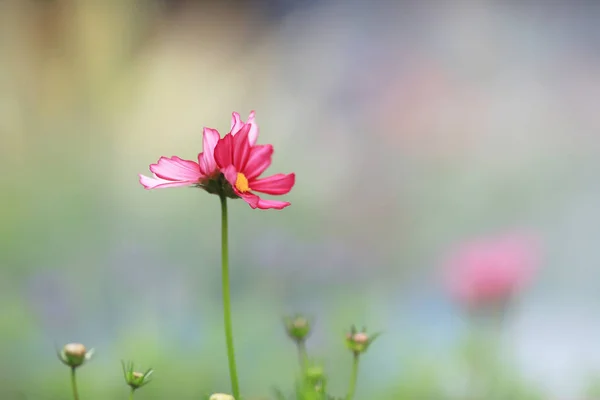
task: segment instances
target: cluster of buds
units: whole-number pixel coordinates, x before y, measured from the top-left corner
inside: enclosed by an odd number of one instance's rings
[[[357,331],[356,327],[353,325],[350,330],[346,335],[346,344],[349,350],[351,350],[356,357],[365,352],[366,352],[371,343],[380,335],[380,333],[370,334],[372,335],[367,334],[365,326],[361,331]]]
[[[294,315],[290,317],[290,316],[284,318],[284,323],[286,331],[289,337],[297,343],[301,343],[305,342],[311,331],[311,327],[312,323],[308,318],[299,314]]]
[[[85,362],[90,360],[94,352],[94,349],[87,350],[83,344],[77,343],[70,343],[65,345],[62,350],[58,354],[58,358],[66,365],[74,369],[83,365]]]
[[[154,371],[150,368],[144,372],[135,371],[133,362],[128,362],[126,363],[122,361],[123,372],[126,383],[131,387],[132,391],[136,390],[145,385],[149,383],[151,380],[150,378]]]

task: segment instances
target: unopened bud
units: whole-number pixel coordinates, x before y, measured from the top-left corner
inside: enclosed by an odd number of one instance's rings
[[[352,325],[350,332],[346,334],[346,345],[354,354],[356,356],[366,351],[371,343],[381,334],[379,333],[371,335],[367,335],[365,327],[362,332],[357,332],[355,327]]]
[[[306,378],[313,381],[317,381],[323,379],[325,375],[325,373],[324,368],[320,365],[311,365],[305,369],[305,374]]]
[[[352,340],[356,343],[360,344],[364,344],[368,342],[369,338],[367,334],[363,332],[357,332],[352,338]]]
[[[63,347],[62,351],[58,353],[59,359],[65,364],[72,368],[76,368],[82,365],[86,361],[90,359],[93,354],[93,349],[88,351],[84,345],[79,343],[69,343]]]
[[[284,319],[285,325],[286,330],[288,334],[293,340],[297,342],[304,342],[310,333],[311,327],[311,323],[305,316],[297,315],[293,317],[287,317]]]
[[[134,371],[134,366],[132,362],[127,362],[129,363],[122,362],[124,377],[127,384],[134,390],[139,388],[147,384],[152,380],[150,378],[154,371],[152,368],[149,369],[145,372]]]
[[[232,395],[220,393],[215,393],[210,396],[209,400],[235,400],[235,399]]]

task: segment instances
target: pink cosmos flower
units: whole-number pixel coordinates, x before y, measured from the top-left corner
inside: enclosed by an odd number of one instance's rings
[[[161,188],[200,185],[204,184],[218,176],[219,170],[214,157],[214,153],[215,147],[220,138],[220,134],[216,129],[204,128],[203,133],[203,151],[198,156],[198,161],[186,160],[180,158],[176,156],[170,157],[161,157],[156,164],[150,164],[150,170],[153,174],[153,177],[149,177],[139,174],[139,180],[146,190]],[[232,115],[230,135],[236,135],[243,127],[247,126],[249,130],[246,136],[249,143],[253,146],[256,141],[258,136],[258,126],[255,121],[255,113],[253,110],[249,116],[246,123],[240,120],[240,116],[236,111]]]
[[[267,209],[281,209],[290,205],[289,202],[262,199],[252,191],[275,195],[283,195],[289,193],[295,182],[295,174],[276,174],[259,180],[259,176],[270,166],[273,149],[272,145],[253,145],[252,140],[252,126],[246,123],[236,135],[228,134],[218,142],[215,148],[214,155],[215,160],[225,178],[229,183],[236,195],[248,203],[252,208]]]
[[[506,300],[523,287],[530,281],[537,269],[540,257],[538,243],[536,239],[532,237],[518,234],[508,234],[500,236],[479,239],[462,244],[450,255],[445,264],[447,275],[447,285],[451,295],[462,303],[470,306]]]

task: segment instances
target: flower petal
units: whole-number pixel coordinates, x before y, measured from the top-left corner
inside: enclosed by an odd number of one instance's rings
[[[257,141],[259,130],[258,126],[255,121],[255,111],[251,111],[247,121],[245,124],[251,125],[251,128],[248,137],[251,145],[254,145]],[[241,118],[238,112],[232,112],[231,128],[230,133],[235,136],[242,127],[243,127],[244,123]]]
[[[237,173],[238,173],[236,169],[233,165],[229,165],[229,166],[221,170],[221,171],[226,179],[237,193],[237,188],[236,190],[235,185],[237,178]]]
[[[246,192],[248,193],[237,193],[246,203],[250,205],[251,208],[255,209],[259,206],[261,199],[256,195],[250,192]]]
[[[215,148],[214,153],[214,157],[217,164],[220,168],[225,168],[233,164],[233,136],[229,133],[219,140]]]
[[[255,112],[253,109],[250,114],[246,123],[251,125],[251,128],[248,136],[248,140],[249,140],[251,145],[255,145],[256,142],[258,137],[259,129],[257,124],[255,121]]]
[[[250,130],[251,126],[246,124],[240,130],[233,138],[233,163],[239,171],[244,171],[247,162],[250,154],[251,147],[250,143],[248,139],[248,134]]]
[[[139,181],[144,187],[147,190],[172,187],[191,186],[197,182],[183,181],[171,181],[159,178],[155,174],[153,178],[149,177],[139,174]]]
[[[234,135],[243,127],[244,123],[241,119],[240,114],[236,112],[233,112],[232,115],[230,134]]]
[[[206,176],[200,172],[199,164],[193,161],[188,160],[184,160],[176,156],[170,158],[164,157],[160,158],[157,164],[150,164],[150,171],[160,178],[172,181],[190,181],[194,182]]]
[[[214,150],[220,138],[220,134],[216,129],[208,128],[203,128],[203,152],[199,154],[198,158],[198,162],[200,167],[200,171],[205,175],[211,175],[216,171],[217,167],[214,157]]]
[[[280,195],[287,194],[292,188],[295,182],[295,173],[289,174],[277,174],[261,179],[253,181],[249,184],[252,190],[268,194],[275,195]]]
[[[260,198],[257,205],[257,208],[262,209],[276,209],[280,210],[292,204],[289,202],[285,202],[273,200],[268,200]]]
[[[272,145],[255,145],[251,147],[251,148],[248,160],[245,167],[245,174],[248,179],[251,180],[259,176],[270,166],[271,162],[271,158],[273,153],[273,149]]]

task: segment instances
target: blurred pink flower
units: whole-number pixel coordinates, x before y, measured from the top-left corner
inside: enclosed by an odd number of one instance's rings
[[[471,306],[505,301],[525,286],[531,279],[538,268],[540,257],[539,247],[537,238],[530,236],[518,234],[508,234],[494,237],[482,238],[462,244],[449,256],[445,263],[446,281],[447,287],[451,295],[462,303]]]
[[[215,178],[220,172],[214,158],[214,150],[220,138],[219,132],[215,129],[205,127],[203,131],[203,152],[198,154],[198,161],[186,160],[180,158],[176,156],[170,157],[161,157],[156,164],[150,164],[150,170],[153,174],[153,177],[149,177],[139,174],[139,180],[146,190],[161,188],[188,186],[207,183],[210,180]],[[257,139],[258,133],[258,127],[255,121],[255,113],[253,110],[250,114],[246,123],[241,121],[240,116],[237,112],[232,113],[230,135],[236,135],[243,127],[247,126],[249,130],[246,136],[250,145],[254,145]]]
[[[254,209],[281,209],[290,205],[289,202],[262,199],[251,191],[255,191],[273,195],[283,195],[289,193],[295,182],[295,174],[277,174],[260,179],[257,178],[270,166],[273,149],[272,145],[254,145],[252,137],[253,133],[251,125],[245,125],[235,136],[231,133],[220,139],[215,149],[214,155],[216,162],[235,193],[238,196],[248,203]]]

